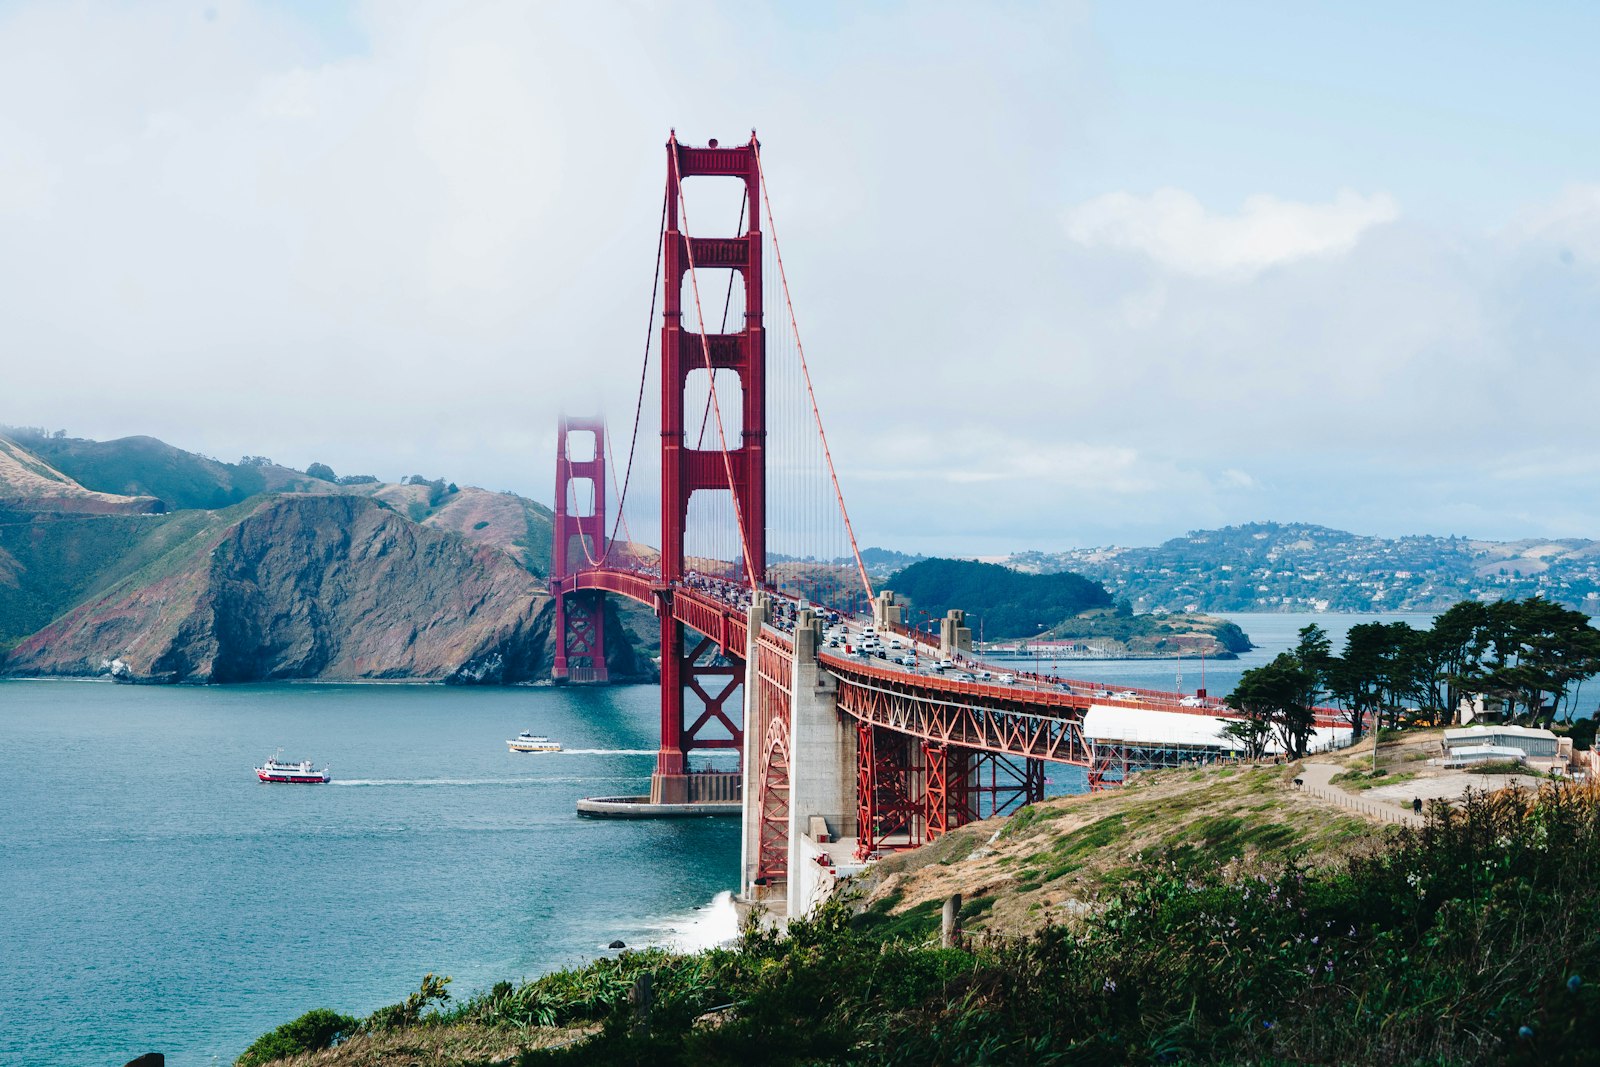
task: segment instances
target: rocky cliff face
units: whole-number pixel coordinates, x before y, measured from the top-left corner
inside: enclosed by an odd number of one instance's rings
[[[553,612],[539,580],[501,549],[410,521],[376,499],[342,495],[271,496],[155,573],[135,576],[73,610],[15,647],[5,664],[8,674],[102,675],[115,660],[127,677],[184,682],[230,682],[281,679],[407,679],[503,684],[548,677],[551,657],[547,641]],[[653,664],[635,658],[614,614],[607,622],[617,639],[608,643],[614,680],[653,678]]]

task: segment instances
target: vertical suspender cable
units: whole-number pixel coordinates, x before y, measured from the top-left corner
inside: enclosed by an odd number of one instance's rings
[[[767,224],[772,233],[774,251],[779,271],[799,362],[835,495],[863,586],[869,599],[873,596],[872,586],[863,563],[839,484],[812,386],[787,282],[758,143],[754,147],[760,185],[767,215]]]
[[[635,457],[642,414],[642,404],[648,376],[649,357],[656,305],[661,283],[661,264],[663,255],[668,196],[664,191],[661,218],[658,229],[658,245],[642,367],[627,468],[618,496],[616,507],[617,514],[604,551],[597,560],[588,547],[587,538],[579,537],[591,566],[599,567],[607,560],[611,553],[619,527],[625,528],[624,506],[631,479],[631,473]],[[566,468],[567,477],[563,480],[565,485],[570,485],[570,460],[564,440],[560,445],[559,451]],[[615,485],[614,462],[609,464],[611,476]],[[606,447],[610,448],[609,434]]]

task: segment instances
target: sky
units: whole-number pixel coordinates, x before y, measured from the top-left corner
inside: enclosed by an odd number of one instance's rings
[[[226,460],[248,454],[394,479],[413,472],[550,500],[558,414],[604,412],[625,450],[644,352],[668,130],[690,143],[759,136],[794,305],[842,487],[861,543],[961,555],[1155,542],[1201,528],[1256,520],[1307,521],[1378,536],[1426,533],[1496,538],[1600,536],[1600,459],[1592,426],[1600,393],[1600,63],[1600,7],[1584,4],[760,3],[36,2],[0,2],[0,421],[104,439],[144,433]],[[728,205],[710,198],[699,217],[717,221]]]

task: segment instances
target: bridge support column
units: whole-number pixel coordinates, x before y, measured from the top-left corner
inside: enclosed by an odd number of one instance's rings
[[[743,753],[743,726],[730,716],[733,695],[746,681],[745,665],[720,657],[715,640],[698,635],[672,617],[669,602],[662,609],[663,636],[661,658],[662,741],[651,783],[650,803],[659,804],[737,803],[738,773],[691,772],[690,751],[732,749]],[[696,700],[689,702],[685,694],[693,693]]]
[[[787,896],[788,916],[801,917],[818,904],[825,869],[818,859],[836,839],[856,835],[855,767],[855,728],[838,714],[836,682],[816,661],[822,633],[820,620],[809,610],[800,611],[796,620],[791,678],[789,827]],[[824,830],[830,842],[818,841],[813,828]]]
[[[557,593],[553,632],[555,652],[551,678],[556,682],[590,683],[605,684],[609,679],[605,653],[604,631],[605,625],[604,594],[597,591]]]
[[[895,594],[889,590],[882,590],[872,599],[872,610],[875,626],[881,630],[897,629],[903,627],[903,607],[896,602]]]
[[[945,658],[954,659],[958,653],[970,653],[972,646],[972,630],[965,625],[963,609],[950,609],[944,619],[940,620],[940,639],[941,653]]]
[[[973,773],[970,749],[924,740],[921,744],[925,779],[924,798],[924,814],[925,836],[929,842],[975,819],[976,812],[971,791]]]

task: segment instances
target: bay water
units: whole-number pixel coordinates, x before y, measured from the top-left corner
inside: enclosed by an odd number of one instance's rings
[[[1343,652],[1346,635],[1356,624],[1405,622],[1416,630],[1431,629],[1436,613],[1233,613],[1217,616],[1236,623],[1250,638],[1255,647],[1231,660],[1201,659],[1197,656],[1174,656],[1146,659],[1064,659],[1053,662],[1044,656],[1042,669],[1060,676],[1103,682],[1108,685],[1192,693],[1203,686],[1211,696],[1223,697],[1234,689],[1244,671],[1264,665],[1299,642],[1298,630],[1313,623],[1327,632],[1335,656]]]
[[[659,732],[656,687],[472,689],[417,685],[270,685],[197,688],[120,686],[98,682],[0,681],[0,989],[0,1065],[119,1065],[145,1051],[162,1051],[173,1066],[230,1063],[257,1035],[316,1006],[360,1015],[405,998],[427,972],[449,975],[457,997],[604,954],[610,941],[704,946],[735,933],[727,892],[737,880],[738,820],[596,821],[575,816],[578,797],[645,792]],[[1204,682],[1214,695],[1229,692],[1241,673],[1293,645],[1299,628],[1312,620],[1329,631],[1336,651],[1355,622],[1400,620],[1426,627],[1432,616],[1354,615],[1232,615],[1259,647],[1234,661],[1207,661]],[[1060,661],[1058,673],[1127,686],[1193,690],[1200,685],[1200,662],[1171,660]],[[334,781],[326,786],[261,785],[250,769],[281,747],[286,757],[330,765]],[[511,754],[504,743],[523,728],[552,736],[566,747],[560,754]],[[1051,768],[1051,794],[1086,788],[1080,768]]]
[[[428,971],[451,976],[457,997],[603,954],[609,942],[704,944],[736,933],[725,891],[737,880],[738,828],[735,818],[626,822],[579,819],[573,805],[580,796],[646,792],[659,728],[656,687],[471,689],[415,685],[277,685],[214,687],[129,687],[97,682],[0,681],[0,989],[0,1065],[119,1065],[146,1051],[164,1052],[171,1067],[231,1062],[257,1035],[316,1006],[359,1015],[405,998]],[[332,767],[329,785],[263,785],[251,769],[282,746],[285,757]],[[523,729],[550,735],[566,747],[560,754],[511,754],[504,743]]]

